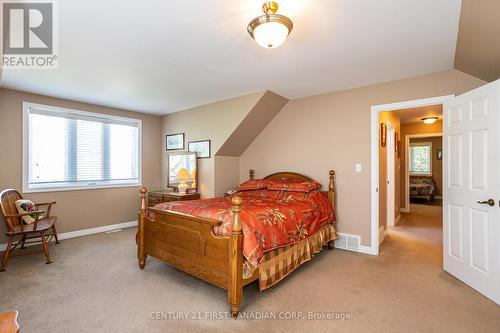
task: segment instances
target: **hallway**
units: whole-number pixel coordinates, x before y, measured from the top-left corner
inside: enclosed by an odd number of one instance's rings
[[[423,260],[427,260],[438,266],[442,267],[442,240],[443,236],[442,225],[442,207],[439,205],[411,204],[410,213],[401,213],[401,219],[397,226],[388,228],[381,251],[394,251],[399,253],[403,253],[407,256]]]

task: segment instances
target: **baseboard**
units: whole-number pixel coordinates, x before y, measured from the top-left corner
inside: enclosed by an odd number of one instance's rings
[[[367,246],[360,246],[360,250],[357,252],[371,255],[376,256],[379,254],[379,250],[378,247],[374,248]]]
[[[432,198],[437,199],[442,199],[442,196],[435,196]]]
[[[375,248],[370,247],[361,245],[361,237],[357,235],[348,234],[342,233],[337,233],[339,237],[335,242],[335,248],[337,248],[355,252],[373,255],[378,255],[378,246]]]
[[[394,221],[394,225],[396,226],[400,223],[401,217],[401,215],[398,215]]]
[[[400,211],[401,212],[407,213],[411,211],[407,208],[401,208]]]
[[[58,238],[61,240],[79,237],[106,232],[119,229],[123,229],[133,227],[138,225],[137,221],[126,222],[98,227],[86,229],[63,233],[58,234]],[[7,244],[0,244],[0,251],[5,251]],[[33,245],[40,245],[38,244],[30,244]]]

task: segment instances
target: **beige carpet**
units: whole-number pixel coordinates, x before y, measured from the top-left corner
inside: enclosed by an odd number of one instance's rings
[[[430,207],[425,208],[403,218],[400,226],[390,231],[378,257],[339,250],[330,251],[326,250],[275,287],[260,294],[255,283],[245,288],[243,310],[247,315],[290,316],[294,314],[307,316],[308,311],[319,313],[349,313],[349,320],[319,319],[277,320],[261,320],[205,319],[207,312],[226,313],[226,292],[174,269],[151,258],[143,272],[138,269],[135,258],[134,229],[73,239],[51,247],[54,263],[45,266],[42,254],[13,257],[6,272],[0,274],[0,312],[17,308],[23,333],[36,332],[225,332],[243,331],[298,332],[500,332],[500,307],[441,270],[440,221]],[[150,319],[154,312],[153,317],[175,315],[184,311],[190,313],[190,319]],[[191,312],[200,313],[202,319],[192,318]]]

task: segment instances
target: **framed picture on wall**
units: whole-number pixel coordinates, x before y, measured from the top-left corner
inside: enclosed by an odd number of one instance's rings
[[[442,149],[437,149],[437,160],[442,160]]]
[[[168,151],[177,150],[181,150],[185,149],[184,138],[184,133],[176,133],[178,134],[174,134],[166,135],[166,150]]]
[[[188,151],[191,152],[196,152],[198,158],[210,158],[211,156],[210,148],[211,142],[210,140],[204,140],[200,141],[193,141],[188,143]]]
[[[381,143],[381,147],[386,147],[387,137],[387,127],[385,123],[381,123],[381,127],[380,131],[381,131],[380,135]]]

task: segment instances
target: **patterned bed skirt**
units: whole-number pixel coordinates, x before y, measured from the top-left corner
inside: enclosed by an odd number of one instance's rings
[[[264,258],[259,265],[259,289],[262,291],[274,285],[284,278],[305,262],[310,260],[315,254],[320,252],[325,244],[338,238],[335,228],[332,224],[328,224],[313,235],[297,243],[269,251],[264,254]]]

